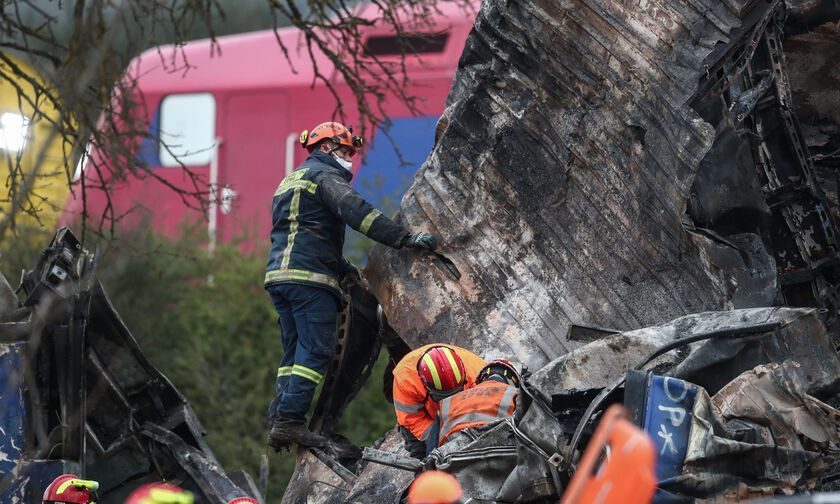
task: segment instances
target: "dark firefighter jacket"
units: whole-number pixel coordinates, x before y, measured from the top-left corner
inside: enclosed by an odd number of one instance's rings
[[[330,288],[340,296],[339,279],[353,267],[342,255],[346,224],[376,241],[400,249],[403,239],[410,234],[407,229],[395,223],[363,199],[349,184],[353,174],[343,168],[328,154],[316,150],[293,172],[282,181],[274,194],[272,205],[271,247],[266,269],[265,284],[284,283],[306,284]]]

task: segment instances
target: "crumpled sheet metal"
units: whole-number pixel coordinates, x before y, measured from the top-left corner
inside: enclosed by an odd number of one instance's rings
[[[650,363],[646,369],[669,370],[668,374],[709,388],[714,392],[746,368],[772,361],[780,362],[789,358],[797,360],[810,370],[808,390],[814,393],[835,391],[840,383],[840,364],[817,310],[796,308],[772,308],[771,307],[691,314],[661,325],[626,332],[602,338],[577,349],[555,360],[535,373],[529,380],[532,386],[547,396],[574,391],[604,388],[657,349],[678,339],[713,331],[741,328],[747,333],[752,327],[779,322],[781,329],[765,337],[754,336],[744,339],[712,340],[690,344],[667,353]]]
[[[327,466],[320,461],[315,455],[307,451],[301,451],[297,456],[296,469],[285,490],[281,503],[286,504],[325,504],[342,502],[349,491],[349,485]]]
[[[556,470],[548,464],[548,457],[553,451],[542,453],[530,444],[530,436],[521,431],[522,424],[515,426],[513,420],[508,418],[487,425],[479,429],[467,429],[430,454],[436,461],[436,467],[455,476],[463,488],[465,496],[479,502],[498,502],[503,503],[556,501],[560,495],[560,480]],[[546,426],[557,423],[548,419]],[[523,435],[529,439],[524,441]]]
[[[825,468],[823,457],[827,454],[837,455],[840,438],[840,412],[807,394],[806,368],[789,359],[785,362],[761,365],[740,375],[711,398],[700,388],[691,417],[692,422],[687,453],[682,475],[661,483],[663,489],[697,497],[740,498],[771,494],[778,490],[790,495],[793,491],[813,490],[820,474]],[[749,431],[751,440],[743,435]]]
[[[246,494],[225,472],[204,440],[204,430],[184,396],[147,359],[95,276],[95,257],[84,248],[66,227],[58,231],[33,270],[24,274],[19,290],[24,308],[16,307],[25,319],[18,322],[0,322],[0,339],[19,336],[28,348],[21,363],[5,367],[2,382],[12,379],[14,370],[22,370],[23,381],[14,381],[25,404],[22,417],[6,423],[0,411],[0,431],[23,422],[26,435],[20,455],[9,452],[15,469],[0,476],[0,495],[27,478],[25,493],[37,497],[61,468],[51,462],[74,465],[99,482],[99,499],[105,504],[121,502],[135,488],[149,481],[172,480],[209,504],[222,504]],[[256,488],[248,475],[238,479],[252,491]]]
[[[416,476],[413,472],[368,462],[361,466],[355,483],[351,486],[308,451],[301,451],[298,456],[296,470],[282,498],[282,504],[307,504],[348,503],[369,504],[373,502],[387,504],[398,504],[401,496]],[[380,450],[398,453],[403,456],[409,456],[403,447],[403,439],[395,429],[388,432],[375,446]]]

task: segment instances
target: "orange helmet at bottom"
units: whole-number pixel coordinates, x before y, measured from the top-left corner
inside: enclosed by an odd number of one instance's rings
[[[256,499],[249,497],[239,497],[228,502],[228,504],[259,504],[259,503]]]
[[[43,503],[54,503],[87,504],[93,502],[92,493],[99,488],[98,482],[87,480],[83,480],[76,476],[71,474],[65,474],[56,478],[45,490],[43,496]]]
[[[163,483],[149,483],[134,490],[126,499],[125,504],[194,504],[193,494],[176,486]]]
[[[317,144],[325,140],[330,140],[335,143],[350,148],[351,152],[351,156],[364,145],[361,137],[352,135],[352,127],[348,127],[336,122],[326,122],[318,125],[311,130],[305,130],[301,133],[299,141],[303,147],[312,152]]]
[[[461,486],[453,476],[443,471],[429,470],[419,475],[412,484],[408,492],[407,501],[408,504],[455,504],[461,501],[463,494]]]

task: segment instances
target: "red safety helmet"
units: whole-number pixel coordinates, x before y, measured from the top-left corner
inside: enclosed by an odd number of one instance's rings
[[[519,387],[521,382],[521,378],[519,373],[513,364],[509,361],[505,359],[497,359],[488,363],[480,370],[476,379],[476,383],[481,383],[490,377],[496,375],[503,377],[509,384]]]
[[[349,148],[351,157],[356,154],[356,150],[361,148],[363,144],[363,139],[359,136],[352,136],[352,127],[348,127],[336,122],[326,122],[318,125],[311,130],[303,130],[300,135],[299,143],[311,153],[320,142],[326,140],[330,140],[337,144],[345,146]]]
[[[70,474],[65,474],[56,478],[45,490],[43,496],[43,503],[60,503],[87,504],[93,502],[91,493],[99,488],[98,482],[89,480],[82,480],[78,476]]]
[[[256,499],[249,497],[239,497],[228,502],[228,504],[259,504],[259,503]]]
[[[456,479],[451,475],[442,471],[433,470],[422,473],[418,476],[410,487],[407,497],[407,504],[454,504],[460,502],[463,495],[462,488]]]
[[[124,504],[194,504],[193,494],[176,486],[163,483],[149,483],[134,490],[128,497]]]
[[[423,384],[433,398],[438,400],[463,390],[467,380],[465,365],[462,360],[455,351],[448,347],[442,346],[434,346],[426,351],[418,361],[417,366],[417,372]]]

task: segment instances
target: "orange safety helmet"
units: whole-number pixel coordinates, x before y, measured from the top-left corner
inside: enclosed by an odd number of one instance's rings
[[[476,380],[477,383],[481,383],[492,376],[497,375],[502,377],[510,384],[519,387],[521,382],[521,378],[519,373],[513,364],[509,361],[505,359],[497,359],[490,362],[481,369],[478,374]]]
[[[463,390],[467,380],[466,368],[462,360],[453,349],[443,346],[435,346],[428,349],[418,361],[417,366],[418,374],[423,384],[433,398],[438,400]]]
[[[352,126],[348,127],[336,122],[325,122],[318,125],[311,130],[303,130],[300,135],[299,143],[311,153],[320,141],[330,140],[337,144],[347,146],[351,151],[351,157],[355,154],[357,149],[361,148],[363,144],[363,139],[359,136],[352,136]]]
[[[408,492],[407,501],[408,504],[454,504],[460,502],[463,495],[462,488],[456,479],[451,475],[445,472],[436,470],[430,470],[419,475],[412,484]]]
[[[163,483],[149,483],[134,490],[126,499],[125,504],[194,504],[193,494],[176,486]]]
[[[259,504],[259,503],[256,499],[249,497],[240,497],[232,500],[227,503],[230,504]]]
[[[95,481],[78,479],[80,477],[70,474],[65,474],[56,478],[45,490],[43,496],[43,503],[58,503],[87,504],[93,502],[91,493],[99,488],[99,484]]]

